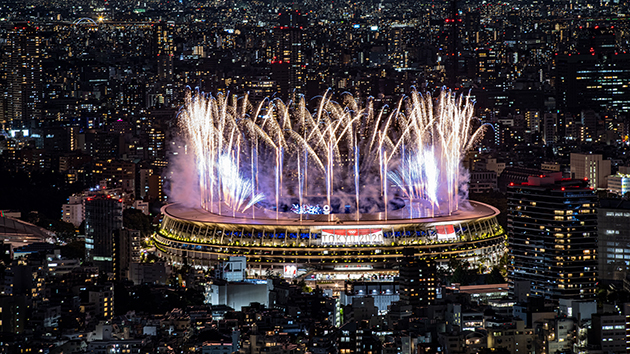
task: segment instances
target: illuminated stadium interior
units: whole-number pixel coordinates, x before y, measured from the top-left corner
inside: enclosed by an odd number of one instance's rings
[[[279,269],[288,264],[304,269],[314,270],[355,269],[388,269],[401,259],[403,248],[413,248],[416,257],[433,259],[440,265],[445,266],[452,257],[476,263],[483,258],[490,264],[495,264],[503,252],[505,232],[497,222],[498,210],[488,205],[472,201],[470,210],[462,210],[451,216],[412,219],[344,221],[336,219],[329,221],[327,216],[313,220],[300,220],[296,217],[277,220],[261,218],[257,219],[223,216],[198,208],[189,208],[174,204],[163,207],[164,218],[160,229],[153,239],[161,255],[174,262],[209,267],[232,256],[246,256],[252,272],[261,273],[268,269]]]

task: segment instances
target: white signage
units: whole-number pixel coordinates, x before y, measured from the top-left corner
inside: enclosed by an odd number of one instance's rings
[[[321,231],[323,244],[340,245],[369,244],[381,244],[384,242],[382,229],[327,229]]]
[[[292,264],[289,264],[284,266],[284,277],[287,278],[293,278],[297,276],[297,266]]]

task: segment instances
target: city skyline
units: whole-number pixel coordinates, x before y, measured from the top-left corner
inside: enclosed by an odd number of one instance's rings
[[[444,353],[625,353],[630,342],[630,240],[628,195],[630,181],[630,4],[621,1],[551,0],[505,1],[236,1],[19,1],[0,1],[0,353],[243,353],[311,354]]]

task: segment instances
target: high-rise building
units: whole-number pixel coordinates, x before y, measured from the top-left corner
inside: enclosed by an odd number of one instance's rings
[[[39,265],[28,265],[20,264],[16,261],[13,261],[4,271],[4,288],[3,293],[4,295],[23,296],[34,299],[38,299],[43,297],[45,288],[44,269]]]
[[[555,83],[558,106],[561,110],[578,113],[583,109],[592,109],[598,112],[616,111],[621,112],[630,112],[630,90],[622,83],[630,81],[630,54],[618,53],[603,53],[594,51],[583,53],[563,54],[555,56]]]
[[[607,178],[611,173],[611,160],[604,160],[602,155],[598,154],[589,154],[571,153],[570,158],[570,168],[572,177],[576,179],[588,179],[590,182],[590,186],[597,189],[603,189],[607,188]]]
[[[245,85],[250,99],[254,101],[260,101],[267,97],[271,97],[275,92],[277,88],[276,82],[268,77],[264,76],[258,76],[248,80]]]
[[[278,24],[273,31],[274,39],[271,62],[272,74],[272,79],[276,81],[278,87],[278,91],[283,95],[288,95],[294,90],[299,91],[303,89],[303,84],[305,80],[304,71],[305,62],[304,57],[304,28],[307,24],[306,19],[306,15],[296,10],[290,10],[279,13]]]
[[[600,204],[598,210],[598,244],[599,280],[605,283],[616,282],[618,286],[625,280],[627,275],[630,274],[630,201],[621,199],[600,199]]]
[[[448,40],[448,48],[446,60],[448,80],[451,87],[455,87],[457,85],[458,75],[459,47],[458,46],[459,42],[458,38],[459,34],[459,27],[461,27],[462,19],[459,15],[457,0],[450,0],[449,9],[449,17],[445,19],[444,31]]]
[[[496,83],[498,76],[500,68],[500,61],[498,53],[494,49],[490,48],[481,48],[475,52],[477,61],[477,75],[480,80],[485,83]]]
[[[153,51],[156,56],[157,64],[158,78],[169,81],[173,79],[173,56],[174,54],[172,29],[174,25],[173,23],[165,22],[162,21],[154,25]]]
[[[85,221],[86,243],[86,259],[91,261],[103,271],[113,273],[114,271],[114,239],[116,231],[122,229],[123,223],[122,213],[123,211],[123,205],[122,200],[116,199],[108,195],[99,195],[89,198],[85,202]]]
[[[613,27],[599,26],[594,27],[586,28],[579,32],[577,41],[578,45],[574,52],[563,54],[558,53],[554,59],[555,72],[554,77],[558,107],[562,110],[577,114],[584,109],[591,109],[598,113],[609,112],[630,112],[630,90],[626,84],[630,78],[630,55],[618,47],[616,37],[619,30]]]
[[[153,169],[150,168],[140,167],[139,172],[137,175],[136,188],[136,194],[137,198],[146,199],[150,192],[150,178],[154,173]]]
[[[412,306],[412,308],[417,309],[422,306],[428,306],[434,302],[436,295],[436,271],[435,262],[429,259],[423,260],[415,257],[412,249],[405,249],[403,252],[403,259],[399,269],[400,295],[400,300]]]
[[[588,299],[594,297],[597,274],[597,217],[595,209],[597,198],[595,192],[588,186],[588,180],[562,179],[558,171],[547,176],[531,176],[526,183],[518,184],[513,183],[507,188],[508,202],[508,238],[510,261],[508,268],[509,287],[512,294],[524,286],[529,287],[529,294],[556,301],[561,298],[576,299]]]
[[[586,110],[582,110],[580,113],[580,121],[583,132],[582,133],[581,140],[585,142],[593,142],[598,140],[597,131],[599,119],[598,114],[594,111],[590,109]]]
[[[165,158],[165,132],[161,129],[151,128],[148,132],[148,156],[150,160],[158,160],[163,161]]]
[[[81,195],[71,195],[68,199],[68,203],[62,205],[62,220],[66,222],[71,223],[78,228],[85,218],[85,210],[84,205],[85,201],[85,197]]]
[[[129,279],[130,264],[136,262],[136,263],[140,261],[139,255],[140,249],[140,231],[129,229],[120,229],[114,231],[113,262],[113,271],[117,280]]]
[[[93,173],[96,180],[95,182],[106,181],[109,188],[120,188],[131,193],[135,192],[135,184],[136,180],[135,173],[135,164],[132,162],[110,159],[102,161],[98,161],[94,165]]]
[[[149,181],[148,188],[147,199],[150,201],[161,201],[165,198],[163,187],[163,181],[162,177],[158,174],[153,174],[148,177],[148,183]]]
[[[42,115],[42,106],[43,94],[41,53],[42,39],[36,28],[25,23],[16,25],[9,31],[7,45],[7,53],[8,72],[7,81],[8,87],[7,98],[8,118],[6,123],[13,129],[30,129],[39,125]]]

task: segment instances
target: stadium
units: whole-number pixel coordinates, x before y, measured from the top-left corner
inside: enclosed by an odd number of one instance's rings
[[[174,203],[161,208],[164,218],[159,232],[154,236],[155,244],[161,256],[173,262],[207,267],[211,267],[231,256],[246,256],[251,272],[262,274],[269,270],[284,272],[286,266],[293,266],[297,269],[317,270],[329,272],[336,270],[377,270],[390,269],[402,258],[403,249],[412,248],[416,257],[434,259],[438,265],[446,266],[451,257],[477,264],[482,260],[494,265],[503,253],[505,236],[496,219],[499,212],[493,207],[472,200],[470,210],[461,211],[452,216],[378,221],[376,215],[370,215],[360,221],[339,219],[337,214],[331,222],[326,214],[317,219],[300,221],[296,218],[268,219],[260,218],[255,220],[214,214],[199,208],[188,208]]]
[[[432,259],[444,267],[453,258],[490,266],[495,265],[504,249],[504,232],[497,222],[498,210],[486,204],[467,200],[466,187],[468,175],[461,167],[461,160],[483,133],[483,127],[473,127],[472,104],[465,98],[443,92],[437,100],[416,93],[402,99],[395,110],[384,106],[379,113],[369,101],[362,109],[357,101],[346,96],[342,105],[324,94],[310,113],[305,98],[285,104],[275,98],[253,105],[244,98],[232,101],[225,96],[189,95],[178,116],[186,147],[180,154],[171,173],[175,203],[162,207],[163,221],[154,241],[159,254],[175,263],[212,267],[232,256],[246,256],[250,273],[279,272],[289,276],[309,271],[363,273],[391,271],[409,250],[418,258]]]

